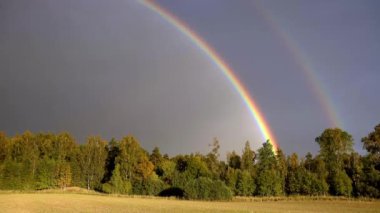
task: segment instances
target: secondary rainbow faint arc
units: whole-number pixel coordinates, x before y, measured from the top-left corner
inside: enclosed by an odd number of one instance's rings
[[[153,1],[147,0],[140,0],[139,2],[145,6],[158,14],[167,21],[174,26],[181,32],[186,36],[199,48],[212,60],[228,79],[232,84],[243,100],[257,124],[265,141],[269,139],[269,140],[273,147],[273,151],[277,151],[278,147],[277,141],[268,124],[264,117],[260,111],[259,108],[251,96],[248,91],[242,83],[237,77],[232,69],[217,53],[210,45],[195,32],[182,21],[174,15],[160,5]]]
[[[332,127],[342,127],[343,125],[340,120],[335,109],[334,108],[333,103],[327,92],[326,92],[322,82],[317,75],[317,71],[313,67],[310,61],[306,58],[304,53],[302,53],[301,49],[297,43],[287,31],[279,25],[279,23],[275,20],[275,16],[258,1],[252,1],[255,10],[265,21],[271,28],[276,35],[280,38],[282,42],[293,58],[296,64],[303,72],[307,78],[310,87],[315,94],[322,108],[327,116],[329,122]]]

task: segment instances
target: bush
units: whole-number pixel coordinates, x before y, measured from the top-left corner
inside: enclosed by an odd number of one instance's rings
[[[106,183],[102,185],[102,191],[106,193],[111,194],[113,193],[113,187],[110,183]]]
[[[114,185],[111,183],[110,182],[103,184],[101,190],[106,193],[111,194],[130,194],[132,187],[131,183],[128,181],[123,181],[118,184],[119,185]]]
[[[212,200],[230,200],[232,197],[232,193],[230,189],[221,181],[220,180],[214,181],[208,178],[204,177],[199,177],[201,178],[194,179],[188,182],[185,186],[185,194],[184,196],[188,199]]]
[[[229,187],[226,186],[225,183],[219,180],[216,180],[214,183],[212,189],[211,187],[212,194],[214,198],[214,200],[231,200],[232,198],[232,192]]]
[[[5,161],[3,166],[0,183],[0,189],[4,189],[7,190],[12,189],[21,190],[32,189],[32,185],[33,183],[29,174],[27,174],[28,170],[28,166],[26,164],[20,163],[13,161]]]
[[[159,178],[154,172],[153,174],[149,176],[146,180],[142,180],[139,182],[135,182],[133,185],[133,194],[146,195],[157,195],[166,188],[167,188],[167,184],[166,184],[161,180]]]

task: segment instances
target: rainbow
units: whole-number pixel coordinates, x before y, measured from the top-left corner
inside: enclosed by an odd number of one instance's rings
[[[256,13],[260,15],[263,19],[270,27],[273,32],[278,36],[285,47],[289,52],[293,58],[296,64],[303,72],[306,77],[308,82],[311,87],[314,94],[317,98],[323,110],[327,117],[329,124],[333,127],[343,127],[334,108],[331,99],[325,89],[321,81],[316,74],[317,72],[313,67],[311,62],[305,56],[301,49],[297,43],[287,31],[283,28],[275,21],[275,17],[257,1],[253,1],[254,8]]]
[[[233,70],[217,53],[206,41],[195,32],[186,24],[174,15],[164,8],[155,2],[151,0],[139,0],[140,3],[158,14],[172,25],[179,31],[191,40],[199,49],[203,51],[216,66],[220,69],[230,82],[243,100],[250,113],[257,124],[264,139],[265,140],[269,140],[273,147],[273,151],[276,152],[279,146],[278,147],[277,141],[268,124],[264,117],[260,111],[258,106],[253,99],[241,81],[237,77]]]

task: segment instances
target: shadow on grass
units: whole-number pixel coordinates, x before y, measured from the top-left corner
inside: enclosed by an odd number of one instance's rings
[[[163,197],[172,197],[181,198],[181,200],[184,196],[184,190],[180,188],[176,187],[172,187],[167,189],[166,189],[162,191],[158,194],[158,196]]]

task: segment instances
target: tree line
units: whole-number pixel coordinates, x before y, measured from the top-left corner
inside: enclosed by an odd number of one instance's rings
[[[89,137],[84,144],[78,144],[70,134],[65,132],[57,134],[49,133],[34,133],[27,131],[9,138],[5,133],[0,133],[0,190],[38,190],[76,186],[107,193],[167,196],[175,196],[187,199],[217,200],[230,199],[234,196],[272,196],[295,195],[330,195],[380,198],[380,123],[366,136],[362,138],[363,148],[368,152],[362,156],[353,150],[353,139],[350,134],[338,128],[324,130],[315,140],[320,146],[319,153],[315,156],[309,153],[300,158],[295,152],[287,157],[280,148],[274,154],[272,144],[267,141],[255,152],[247,141],[241,154],[234,151],[227,153],[227,161],[221,161],[219,150],[220,146],[218,140],[214,139],[208,154],[195,153],[170,157],[166,154],[162,155],[158,147],[149,152],[142,148],[136,138],[132,136],[127,136],[119,140],[113,139],[109,142],[99,137]]]

